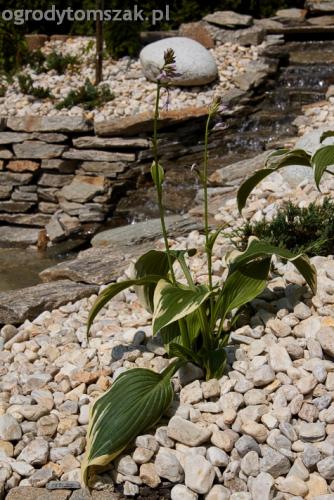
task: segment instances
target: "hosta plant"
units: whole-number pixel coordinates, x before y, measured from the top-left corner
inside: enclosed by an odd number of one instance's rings
[[[133,279],[115,283],[106,288],[99,296],[89,316],[88,331],[97,314],[117,294],[130,287],[134,287],[140,301],[152,314],[153,335],[161,334],[167,354],[171,361],[168,367],[160,373],[145,369],[131,369],[118,376],[108,391],[93,403],[91,410],[87,439],[87,450],[82,466],[83,480],[87,484],[96,467],[105,466],[125,449],[137,435],[146,431],[157,423],[173,399],[173,388],[171,380],[178,369],[189,362],[203,368],[206,379],[219,378],[223,375],[226,363],[225,348],[240,308],[259,295],[265,289],[273,254],[277,255],[292,262],[303,276],[314,292],[316,288],[316,272],[306,256],[279,249],[263,241],[251,239],[245,251],[235,253],[228,258],[228,275],[224,282],[214,283],[211,264],[213,247],[220,231],[210,232],[208,221],[208,198],[207,181],[208,159],[208,140],[211,119],[219,110],[219,101],[215,102],[209,109],[206,127],[203,168],[198,174],[204,190],[204,225],[208,280],[207,284],[198,284],[188,265],[188,260],[196,251],[173,250],[169,248],[162,199],[164,171],[159,159],[157,130],[161,89],[176,75],[174,53],[169,49],[164,56],[164,65],[158,78],[155,112],[153,142],[154,159],[151,171],[156,190],[165,247],[164,251],[151,250],[135,262]],[[174,266],[177,262],[185,276],[181,283],[177,281]]]
[[[239,211],[242,211],[250,194],[257,185],[268,176],[274,172],[288,166],[296,165],[310,167],[313,171],[314,178],[317,188],[320,189],[320,182],[325,172],[334,176],[334,172],[328,168],[334,166],[334,145],[323,145],[324,139],[334,136],[334,131],[326,131],[321,135],[320,140],[321,145],[313,154],[302,149],[279,149],[269,154],[266,160],[264,168],[257,171],[244,182],[240,187],[237,194],[237,199]]]

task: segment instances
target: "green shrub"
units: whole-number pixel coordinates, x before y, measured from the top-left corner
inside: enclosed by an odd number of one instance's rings
[[[56,52],[51,52],[46,58],[45,65],[47,71],[54,70],[59,74],[64,74],[65,70],[70,66],[79,65],[79,57],[68,54],[66,55],[59,54]]]
[[[24,59],[24,64],[28,65],[38,74],[45,72],[45,66],[46,58],[43,52],[39,49],[38,50],[30,51],[27,53]]]
[[[56,105],[56,109],[71,108],[77,105],[81,105],[85,109],[89,110],[94,109],[99,107],[105,103],[114,99],[114,94],[112,93],[107,85],[94,86],[87,78],[85,84],[77,90],[71,90],[64,100],[63,100]]]
[[[246,248],[249,237],[254,236],[260,239],[264,239],[274,245],[286,248],[294,252],[304,252],[311,256],[318,255],[326,256],[334,254],[334,204],[327,196],[322,204],[312,203],[307,207],[301,208],[291,202],[285,203],[277,212],[271,221],[264,219],[258,222],[253,223],[248,221],[237,233],[240,238],[236,243],[237,247],[242,250]]]
[[[18,81],[20,89],[23,94],[30,95],[40,99],[49,98],[53,97],[52,96],[50,89],[33,85],[33,80],[30,75],[23,74],[19,74],[18,77]]]
[[[65,70],[70,66],[73,66],[79,64],[79,58],[75,56],[69,54],[65,55],[60,54],[54,51],[47,55],[46,55],[39,49],[28,53],[24,59],[24,64],[29,64],[32,69],[38,74],[44,73],[51,70],[55,70],[59,74],[64,74]]]

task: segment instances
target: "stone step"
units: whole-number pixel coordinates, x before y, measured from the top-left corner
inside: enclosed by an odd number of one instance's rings
[[[98,286],[76,283],[69,280],[61,280],[50,283],[42,284],[20,290],[16,290],[0,293],[0,324],[21,324],[27,319],[31,320],[35,318],[44,311],[50,311],[59,307],[69,302],[74,302],[83,298],[88,297],[98,292]]]

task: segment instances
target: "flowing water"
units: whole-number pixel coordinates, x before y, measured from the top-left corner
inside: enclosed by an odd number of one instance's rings
[[[268,81],[265,85],[240,112],[228,117],[222,126],[218,123],[210,138],[210,171],[256,155],[267,149],[283,143],[285,139],[296,135],[297,130],[293,123],[294,119],[300,114],[303,105],[323,100],[328,86],[334,83],[333,65],[334,61],[334,41],[322,42],[289,42],[279,49],[289,54],[289,64],[282,66],[274,79]],[[203,146],[202,128],[195,124],[180,128],[176,145],[168,141],[168,134],[163,134],[162,145],[162,162],[167,172],[166,178],[165,201],[168,213],[183,213],[192,207],[198,186],[196,177],[191,170],[191,165],[201,163]],[[61,248],[45,254],[40,254],[33,251],[16,249],[0,249],[0,291],[25,287],[38,283],[38,273],[43,269],[75,255]],[[114,216],[104,227],[111,227],[157,217],[158,213],[155,201],[155,192],[147,169],[147,173],[140,174],[131,189],[125,193],[117,205]],[[180,156],[180,143],[184,152]],[[148,159],[147,166],[151,163]]]

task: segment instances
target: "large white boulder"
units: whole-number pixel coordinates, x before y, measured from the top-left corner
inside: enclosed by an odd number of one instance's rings
[[[184,37],[171,37],[150,44],[143,48],[140,54],[140,59],[143,71],[148,80],[155,81],[160,73],[160,69],[164,63],[164,52],[170,48],[174,50],[176,61],[176,70],[179,75],[171,82],[176,85],[187,86],[195,86],[208,84],[216,79],[218,74],[218,70],[215,60],[209,51],[199,43],[191,39]]]

